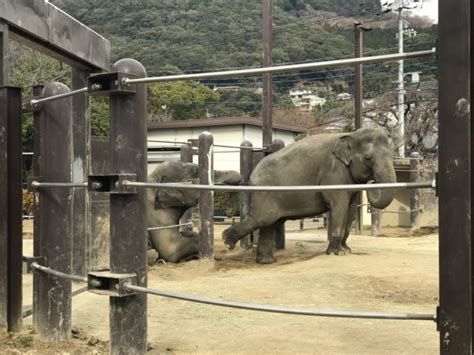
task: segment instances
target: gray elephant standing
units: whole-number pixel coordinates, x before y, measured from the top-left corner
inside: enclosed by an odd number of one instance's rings
[[[161,189],[148,189],[147,196],[147,220],[148,228],[161,227],[179,224],[180,219],[187,210],[197,205],[199,194],[197,190]],[[176,262],[190,258],[197,255],[198,251],[198,234],[192,231],[180,232],[178,227],[160,230],[149,230],[149,245],[158,252],[160,258],[166,261],[172,262]],[[185,163],[177,161],[170,161],[159,164],[148,177],[149,182],[169,183],[186,182],[198,182],[198,165],[191,163]],[[239,173],[235,171],[215,171],[214,176],[214,183],[236,185],[240,183],[241,178]]]
[[[378,183],[396,183],[396,176],[393,164],[393,155],[388,136],[379,129],[361,129],[349,134],[329,134],[310,136],[294,143],[266,157],[257,165],[250,178],[250,185],[322,185],[345,184],[363,184],[373,180]],[[352,251],[346,243],[356,211],[356,197],[359,192],[341,191],[328,191],[324,192],[257,192],[251,193],[250,211],[244,220],[223,231],[223,240],[231,250],[239,240],[257,229],[269,226],[276,222],[313,216],[331,211],[329,244],[326,253],[330,254],[343,255]],[[266,234],[259,237],[257,249],[257,262],[262,264],[274,262],[273,249],[273,237]],[[369,201],[375,208],[382,209],[390,204],[394,195],[394,190],[378,191],[367,193]]]

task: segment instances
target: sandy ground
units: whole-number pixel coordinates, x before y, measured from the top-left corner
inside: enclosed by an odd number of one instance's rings
[[[255,251],[226,251],[220,239],[220,235],[225,226],[216,226],[216,262],[193,261],[185,263],[154,266],[149,270],[149,287],[227,300],[260,304],[317,309],[392,312],[434,313],[438,300],[438,238],[436,234],[409,237],[406,231],[398,231],[401,238],[392,230],[388,237],[351,236],[349,240],[353,253],[347,256],[328,256],[324,254],[326,243],[325,231],[313,228],[298,233],[296,224],[287,224],[287,249],[276,253],[277,263],[270,265],[255,264]],[[148,297],[148,340],[151,345],[150,354],[174,353],[224,354],[439,354],[438,337],[435,323],[429,321],[366,320],[283,315],[239,310],[196,304],[153,296]],[[108,298],[85,292],[73,299],[73,324],[78,339],[61,347],[45,347],[35,339],[30,348],[45,353],[104,353],[108,339]],[[31,276],[25,275],[25,304],[31,304]],[[30,317],[25,319],[26,328],[32,323]]]

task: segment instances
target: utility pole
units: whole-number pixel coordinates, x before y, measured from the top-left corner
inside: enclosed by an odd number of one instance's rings
[[[362,127],[363,123],[362,112],[363,88],[362,78],[363,74],[363,69],[361,64],[356,64],[355,67],[355,96],[354,94],[355,128],[356,130]],[[369,27],[364,27],[362,23],[358,22],[354,23],[355,39],[355,57],[363,57],[363,31],[369,31],[372,29]],[[355,224],[356,234],[361,234],[362,228],[362,212],[361,206],[362,202],[361,193],[359,193],[356,200],[357,207],[356,208]]]
[[[263,122],[262,133],[262,141],[264,149],[271,148],[272,142],[272,73],[265,73],[263,76],[263,85],[262,108],[262,118]],[[262,0],[263,28],[263,67],[268,67],[272,66],[272,0]]]
[[[399,147],[399,156],[404,158],[405,154],[405,145],[404,138],[405,130],[404,115],[405,111],[404,106],[404,97],[405,93],[404,86],[404,61],[400,59],[399,63],[398,80],[398,110],[399,132],[401,141]],[[404,30],[403,15],[403,5],[404,1],[402,0],[401,5],[398,9],[398,41],[399,53],[403,53],[403,42]]]

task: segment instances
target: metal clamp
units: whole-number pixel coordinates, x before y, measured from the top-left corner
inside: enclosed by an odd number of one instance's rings
[[[125,274],[112,273],[109,271],[96,271],[92,272],[89,272],[87,278],[87,283],[88,291],[101,295],[104,295],[114,297],[124,297],[134,295],[137,293],[124,287],[124,284],[133,285],[137,285],[137,275],[133,273]]]
[[[125,186],[123,183],[124,180],[136,182],[136,174],[105,174],[103,175],[89,175],[88,180],[88,190],[95,192],[107,192],[111,194],[137,194],[137,188],[132,186]]]
[[[34,269],[32,266],[33,263],[37,263],[42,264],[43,262],[43,257],[39,256],[22,256],[22,260],[24,264],[24,267],[26,266],[26,270],[24,269],[26,273],[31,273],[35,270]]]
[[[117,72],[113,72],[111,73],[107,73],[95,75],[88,78],[87,91],[89,95],[100,96],[107,96],[110,94],[132,94],[136,93],[136,87],[132,85],[124,85],[124,78],[137,78],[133,74]]]
[[[27,177],[27,188],[29,192],[38,192],[38,187],[33,184],[33,182],[40,182],[42,181],[42,177],[38,176],[31,176]]]

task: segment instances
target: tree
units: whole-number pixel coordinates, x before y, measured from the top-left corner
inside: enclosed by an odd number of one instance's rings
[[[219,101],[220,94],[206,86],[195,82],[172,82],[168,83],[148,85],[148,98],[149,116],[152,121],[163,121],[207,118],[207,104]]]

